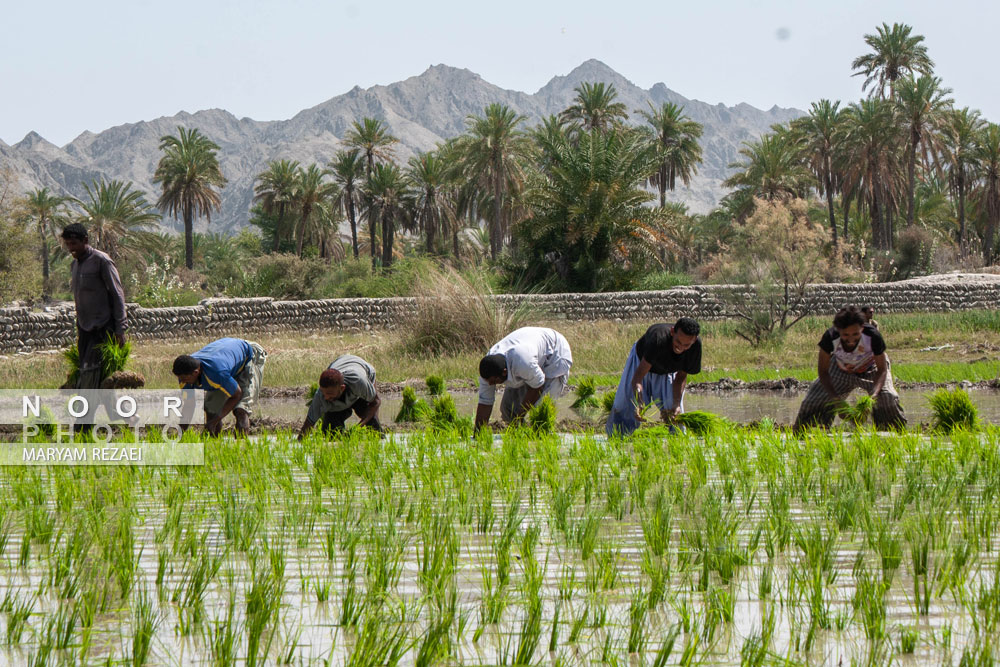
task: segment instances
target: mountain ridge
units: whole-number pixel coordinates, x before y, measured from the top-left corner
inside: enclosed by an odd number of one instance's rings
[[[702,139],[704,162],[689,188],[680,187],[667,198],[684,203],[694,212],[706,212],[726,193],[721,183],[729,174],[728,164],[738,159],[740,142],[756,138],[774,123],[785,122],[805,112],[775,105],[765,111],[742,102],[731,107],[687,98],[659,82],[646,91],[599,60],[588,59],[565,75],[556,75],[534,93],[505,89],[490,83],[473,71],[444,64],[429,65],[423,72],[394,83],[352,88],[282,120],[260,121],[217,108],[200,110],[118,125],[99,132],[85,131],[60,148],[33,130],[13,146],[0,141],[0,161],[14,168],[22,192],[45,186],[61,194],[82,197],[84,183],[98,177],[131,180],[154,203],[158,193],[151,180],[159,157],[159,137],[176,132],[178,126],[195,127],[219,145],[220,165],[229,182],[222,192],[222,212],[213,216],[212,231],[233,231],[247,225],[255,175],[265,169],[268,161],[281,158],[325,164],[335,155],[353,121],[369,115],[383,120],[401,141],[396,147],[396,159],[403,164],[413,154],[432,149],[436,143],[464,132],[468,115],[480,114],[487,104],[500,101],[526,117],[529,127],[570,104],[580,83],[601,81],[614,85],[629,114],[629,122],[642,122],[637,111],[668,102],[684,105],[686,114],[706,127]],[[177,230],[180,223],[164,218],[164,227]],[[195,227],[204,232],[204,220]]]

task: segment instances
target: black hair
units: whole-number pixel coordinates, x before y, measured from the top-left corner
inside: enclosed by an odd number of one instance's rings
[[[501,354],[485,355],[481,360],[479,366],[479,374],[483,379],[487,379],[495,377],[502,377],[506,371],[507,367],[505,356]]]
[[[175,376],[187,375],[192,373],[200,367],[200,362],[195,358],[189,355],[180,355],[174,360],[173,364],[172,371]]]
[[[84,225],[77,223],[72,223],[63,228],[60,236],[64,239],[74,239],[86,242],[89,240],[88,233]]]
[[[692,318],[686,317],[682,317],[674,324],[674,330],[679,331],[687,335],[696,336],[700,334],[700,326],[698,322]]]
[[[867,323],[867,319],[856,306],[848,306],[841,309],[835,316],[833,322],[833,326],[838,330],[843,329],[856,324],[862,326]]]

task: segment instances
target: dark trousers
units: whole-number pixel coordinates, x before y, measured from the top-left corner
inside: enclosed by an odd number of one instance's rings
[[[99,389],[104,379],[103,366],[103,354],[100,346],[106,343],[109,336],[113,335],[113,329],[110,324],[89,332],[78,328],[77,344],[80,363],[79,376],[75,389]]]
[[[350,417],[352,413],[356,415],[360,418],[366,413],[371,403],[359,399],[351,407],[338,411],[329,411],[324,414],[321,420],[321,428],[324,433],[331,433],[337,431],[343,431],[345,428],[346,420]],[[376,416],[364,426],[366,426],[382,433],[383,429]]]

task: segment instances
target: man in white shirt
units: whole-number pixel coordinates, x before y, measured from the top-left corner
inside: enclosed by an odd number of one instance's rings
[[[480,362],[479,371],[480,378],[479,399],[475,422],[476,429],[489,422],[495,400],[496,385],[501,384],[505,386],[500,408],[501,418],[508,422],[519,418],[544,396],[548,395],[555,401],[566,389],[572,358],[570,347],[564,336],[553,329],[538,327],[524,327],[511,333],[493,346]]]

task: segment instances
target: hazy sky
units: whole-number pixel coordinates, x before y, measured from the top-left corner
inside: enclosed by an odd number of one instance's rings
[[[386,84],[413,76],[438,63],[467,68],[499,86],[533,93],[555,75],[565,74],[588,58],[598,58],[645,89],[660,81],[684,96],[715,103],[807,108],[810,102],[823,97],[852,100],[860,96],[861,77],[850,77],[851,59],[866,52],[863,36],[882,22],[906,22],[923,36],[938,75],[953,89],[956,103],[980,109],[989,119],[1000,120],[1000,90],[994,46],[1000,17],[1000,3],[992,0],[937,2],[919,0],[747,1],[552,2],[546,0],[365,2],[358,0],[171,0],[7,1],[0,8],[0,139],[15,144],[31,129],[61,146],[86,130],[99,131],[115,125],[213,107],[259,120],[284,119],[358,85]]]

